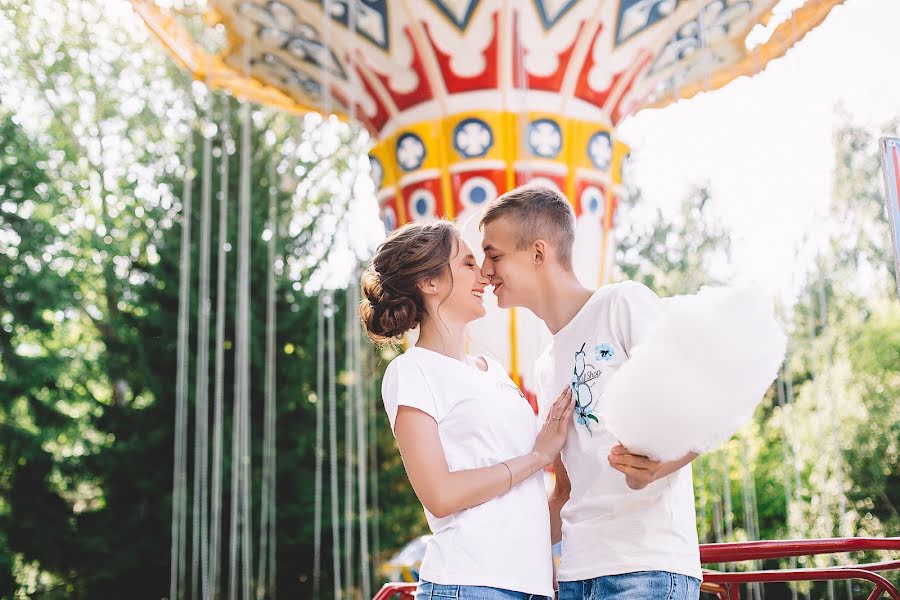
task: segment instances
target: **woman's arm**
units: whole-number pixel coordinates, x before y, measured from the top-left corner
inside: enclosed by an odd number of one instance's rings
[[[574,407],[570,387],[566,388],[554,404],[545,423],[536,439],[534,447],[530,453],[487,467],[450,472],[440,440],[437,424],[432,417],[417,409],[402,405],[398,409],[394,430],[409,480],[417,496],[427,510],[437,517],[443,517],[483,503],[505,493],[514,486],[541,470],[555,459],[565,441]]]

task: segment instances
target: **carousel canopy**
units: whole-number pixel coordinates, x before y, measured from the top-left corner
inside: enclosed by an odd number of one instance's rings
[[[623,118],[647,106],[659,107],[759,71],[822,21],[839,0],[794,0],[790,5],[773,0],[209,0],[204,27],[225,31],[226,44],[215,54],[199,43],[206,38],[196,21],[162,9],[154,0],[131,0],[153,34],[183,67],[209,86],[228,89],[238,97],[292,111],[334,113],[368,128],[375,141],[369,157],[382,219],[388,231],[407,222],[448,218],[458,220],[464,237],[477,252],[481,243],[476,220],[485,203],[522,183],[535,182],[558,189],[571,201],[576,217],[574,271],[586,286],[607,282],[615,254],[613,230],[628,159],[628,147],[616,138],[615,127]],[[533,366],[546,332],[529,312],[502,311],[488,302],[488,316],[469,329],[473,347],[501,360],[534,403]]]
[[[719,88],[737,77],[757,73],[819,23],[840,0],[798,0],[792,12],[774,13],[778,0],[473,0],[209,0],[207,22],[227,29],[228,48],[214,56],[204,50],[179,21],[151,0],[132,0],[136,10],[175,59],[199,79],[255,101],[295,111],[317,110],[354,119],[380,140],[409,123],[439,118],[470,110],[517,111],[532,110],[549,111],[613,126],[626,116],[646,106],[662,106],[702,91]]]

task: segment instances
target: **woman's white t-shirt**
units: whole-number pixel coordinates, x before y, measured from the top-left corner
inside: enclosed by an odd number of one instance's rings
[[[531,452],[538,429],[537,421],[529,404],[502,367],[494,360],[486,357],[487,371],[433,351],[412,347],[388,364],[381,391],[392,431],[400,404],[418,409],[435,419],[450,472],[489,466]],[[542,473],[538,472],[504,494],[482,504],[439,519],[426,509],[425,514],[433,535],[428,542],[420,573],[422,579],[438,584],[487,586],[553,597],[549,515]]]

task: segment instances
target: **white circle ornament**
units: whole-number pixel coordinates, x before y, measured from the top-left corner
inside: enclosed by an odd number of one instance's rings
[[[404,133],[397,139],[396,148],[396,154],[397,162],[404,171],[413,171],[419,168],[424,161],[426,154],[425,146],[420,137],[413,133]]]
[[[609,132],[601,131],[593,134],[589,141],[587,151],[592,164],[599,170],[605,171],[610,168],[612,157],[612,144]]]
[[[409,201],[410,211],[414,221],[430,220],[435,218],[436,201],[434,195],[428,190],[423,188],[414,191],[410,196]]]
[[[493,135],[489,126],[485,121],[475,118],[469,118],[460,122],[454,129],[453,142],[455,149],[465,158],[475,158],[484,156],[493,145]]]
[[[598,218],[602,217],[605,207],[605,199],[602,190],[595,186],[588,186],[582,191],[580,199],[582,214],[594,216]]]
[[[528,133],[528,145],[531,152],[535,155],[544,158],[556,158],[560,153],[562,146],[562,133],[560,127],[555,121],[548,119],[538,119],[530,123]]]
[[[498,194],[495,184],[488,178],[479,176],[468,179],[460,188],[460,199],[465,208],[479,207],[483,205],[487,202],[496,198]]]

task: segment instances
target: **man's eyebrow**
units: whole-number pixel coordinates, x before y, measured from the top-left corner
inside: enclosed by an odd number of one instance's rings
[[[483,249],[485,252],[490,251],[494,251],[498,250],[496,247],[491,244],[489,244],[485,246],[484,245]]]

